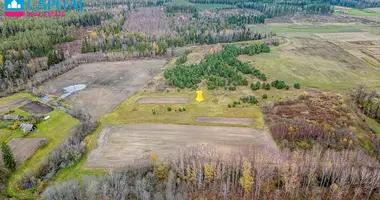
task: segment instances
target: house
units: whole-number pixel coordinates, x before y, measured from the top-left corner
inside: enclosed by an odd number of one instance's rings
[[[27,133],[33,131],[37,128],[35,125],[26,123],[22,123],[20,126],[20,130],[24,133]]]

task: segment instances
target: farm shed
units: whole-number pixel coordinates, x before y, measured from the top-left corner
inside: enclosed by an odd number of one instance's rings
[[[22,123],[20,126],[20,130],[24,132],[25,133],[27,133],[33,131],[37,128],[36,126],[32,124]]]

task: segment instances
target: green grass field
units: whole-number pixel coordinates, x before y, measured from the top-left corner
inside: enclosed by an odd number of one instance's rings
[[[27,191],[23,191],[19,190],[16,184],[19,177],[24,173],[26,169],[36,169],[38,165],[43,159],[46,155],[58,146],[65,138],[69,136],[72,127],[79,123],[78,120],[72,117],[63,111],[58,109],[56,109],[48,114],[51,118],[49,120],[43,121],[37,125],[37,130],[28,134],[25,138],[47,138],[48,140],[47,146],[41,149],[39,149],[13,173],[8,185],[7,191],[11,194],[15,196],[20,198],[29,197],[34,194]],[[15,130],[5,129],[0,129],[1,142],[7,142],[14,138],[22,137],[21,131],[19,129]],[[17,94],[4,98],[0,98],[0,105],[3,105],[17,99],[24,98],[28,98],[32,100],[39,100],[27,93],[17,93]],[[25,116],[29,115],[29,114],[15,107],[15,114],[21,114]]]
[[[348,13],[343,15],[359,16],[368,16],[366,17],[373,16],[380,16],[380,11],[378,9],[380,8],[368,9],[358,9],[350,8],[340,7],[336,7],[335,9],[335,13],[338,14],[342,14],[343,11],[348,11],[346,12]]]
[[[345,64],[338,61],[330,60],[317,56],[315,56],[300,54],[287,50],[286,46],[280,46],[277,48],[273,48],[270,53],[251,56],[241,56],[241,60],[251,61],[254,66],[267,74],[268,77],[286,81],[287,82],[299,82],[302,86],[306,87],[326,89],[341,90],[350,89],[355,87],[361,83],[366,83],[375,87],[380,87],[380,76],[379,72],[369,65],[363,65],[360,70],[353,70],[348,68]]]
[[[265,25],[249,25],[248,28],[250,28],[256,31],[260,32],[264,32],[285,33],[330,33],[349,32],[361,32],[360,28],[353,26],[322,26],[300,25],[281,25],[277,24],[271,25],[272,24],[264,26]]]

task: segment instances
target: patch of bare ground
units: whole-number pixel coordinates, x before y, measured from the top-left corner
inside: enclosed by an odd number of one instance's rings
[[[297,37],[292,46],[288,44],[287,49],[297,54],[302,55],[318,56],[324,59],[341,62],[346,64],[348,68],[353,69],[359,69],[363,67],[364,62],[351,54],[347,52],[339,46],[331,42],[322,40],[318,40],[310,38],[305,38]]]
[[[137,100],[136,103],[145,104],[156,104],[154,103],[163,104],[173,104],[180,103],[178,104],[185,103],[190,103],[190,98],[171,97],[142,97]]]
[[[54,110],[53,108],[37,101],[33,101],[33,102],[28,103],[19,108],[26,112],[33,114],[46,114]]]
[[[158,37],[169,34],[171,32],[169,24],[169,21],[166,16],[162,7],[149,7],[145,8],[140,8],[135,11],[130,12],[125,23],[124,22],[123,30],[131,33],[138,32],[153,36],[154,35]]]
[[[12,109],[13,108],[22,106],[30,102],[30,100],[26,98],[22,98],[22,99],[15,100],[7,104],[0,106],[0,113],[5,112]]]
[[[46,82],[41,87],[48,93],[56,95],[61,95],[64,93],[63,88],[69,86],[77,84],[83,84],[87,85],[86,89],[77,92],[69,97],[74,106],[77,106],[85,109],[93,116],[99,116],[107,113],[111,111],[130,96],[143,87],[155,76],[162,70],[165,60],[134,60],[130,61],[108,62],[85,64],[79,66],[53,80]]]
[[[68,42],[61,43],[56,45],[56,48],[66,53],[66,57],[68,55],[73,55],[80,54],[81,52],[82,43],[83,39],[87,36],[94,30],[98,27],[96,26],[89,26],[91,27],[87,27],[76,29],[74,35],[75,33],[75,40]]]
[[[265,147],[269,148],[274,152],[278,150],[275,143],[271,138],[266,130],[260,130],[248,128],[232,127],[202,126],[164,124],[125,124],[121,125],[116,125],[106,126],[101,132],[97,140],[97,147],[91,151],[86,162],[85,166],[89,168],[115,168],[130,164],[137,158],[147,155],[156,154],[160,158],[164,158],[188,146],[201,145],[210,145],[215,146],[218,151],[228,153],[234,148],[246,146],[250,146]]]
[[[235,124],[248,125],[252,125],[254,124],[254,120],[250,118],[236,118],[218,117],[196,117],[196,122],[207,123],[225,124]]]
[[[7,143],[12,151],[17,166],[19,166],[29,158],[41,145],[41,143],[45,142],[48,140],[45,138],[13,138],[12,140]],[[0,166],[3,166],[3,159],[0,159]]]
[[[280,16],[282,17],[267,18],[266,17],[265,22],[266,24],[273,23],[293,23],[292,17],[290,16]]]

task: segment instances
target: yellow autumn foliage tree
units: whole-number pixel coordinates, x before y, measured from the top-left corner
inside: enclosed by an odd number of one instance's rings
[[[97,33],[96,32],[92,32],[91,35],[92,38],[96,38],[97,37]]]
[[[206,182],[206,183],[210,183],[213,180],[215,168],[211,163],[207,163],[205,164],[204,165],[204,174]]]
[[[190,181],[192,181],[196,179],[196,174],[194,170],[192,168],[188,167],[187,169],[186,167],[186,179]]]
[[[156,52],[160,51],[159,50],[158,44],[154,41],[152,45],[152,49]]]
[[[252,186],[254,182],[253,176],[251,174],[251,164],[246,161],[244,161],[243,166],[242,172],[243,176],[241,178],[240,176],[239,182],[241,186],[244,190],[246,193],[251,192],[252,188]]]

